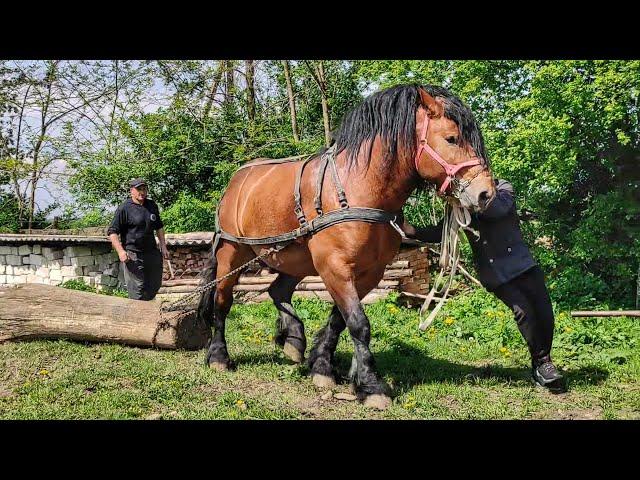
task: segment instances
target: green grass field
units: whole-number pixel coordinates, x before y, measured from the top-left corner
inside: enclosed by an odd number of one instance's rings
[[[452,300],[426,332],[419,332],[417,310],[397,306],[391,299],[366,307],[372,326],[372,347],[380,373],[393,388],[393,406],[384,412],[372,411],[353,401],[330,398],[314,388],[304,366],[292,365],[271,342],[277,312],[271,303],[234,306],[227,322],[229,353],[238,366],[235,372],[218,373],[203,366],[204,351],[165,351],[106,344],[87,344],[58,340],[0,344],[0,419],[486,419],[640,419],[640,321],[627,318],[571,319],[566,312],[557,312],[554,359],[568,377],[569,393],[554,395],[530,384],[529,362],[526,348],[508,309],[481,289]],[[298,313],[305,323],[309,343],[329,315],[330,305],[320,301],[294,300]],[[345,375],[351,362],[352,343],[346,332],[342,334],[337,353],[338,366]],[[349,393],[349,384],[341,383],[334,393]]]

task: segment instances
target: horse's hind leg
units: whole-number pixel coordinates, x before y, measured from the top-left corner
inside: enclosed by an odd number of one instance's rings
[[[268,292],[279,312],[279,314],[276,324],[276,335],[274,339],[275,343],[283,348],[284,354],[295,363],[301,363],[304,359],[304,355],[306,348],[306,338],[303,324],[298,317],[291,303],[291,298],[296,286],[301,279],[282,273],[281,272],[269,288]]]
[[[334,371],[333,365],[335,352],[341,332],[345,329],[346,324],[338,307],[334,306],[329,317],[327,324],[316,335],[314,341],[314,345],[309,355],[308,363],[314,385],[320,388],[331,388],[335,386]]]
[[[212,322],[214,330],[212,340],[205,358],[205,363],[213,369],[224,371],[234,368],[228,354],[225,336],[225,321],[233,302],[233,289],[241,272],[236,273],[224,279],[217,284],[214,296],[213,318]],[[223,242],[216,253],[217,263],[216,279],[222,277],[250,260],[256,256],[249,246]]]

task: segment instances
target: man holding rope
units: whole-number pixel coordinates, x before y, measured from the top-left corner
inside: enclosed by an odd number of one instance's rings
[[[532,377],[536,384],[547,388],[556,394],[566,390],[563,377],[552,363],[550,354],[552,345],[554,326],[554,316],[550,299],[544,280],[544,274],[533,258],[522,238],[512,184],[505,180],[496,180],[496,195],[483,213],[472,213],[470,227],[478,232],[479,236],[466,232],[473,252],[474,263],[481,283],[487,290],[493,293],[514,312],[515,321],[528,346],[532,360]],[[403,229],[408,237],[428,243],[440,243],[442,235],[443,220],[436,226],[416,228],[404,221]]]

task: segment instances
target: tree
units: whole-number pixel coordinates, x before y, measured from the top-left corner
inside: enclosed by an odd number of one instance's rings
[[[245,67],[246,89],[247,114],[250,122],[255,122],[255,102],[256,104],[254,81],[254,64],[253,60],[245,60]]]
[[[328,103],[328,86],[326,77],[324,71],[323,60],[313,62],[309,61],[304,62],[317,85],[320,91],[325,137],[325,146],[329,146],[331,142],[331,138],[330,115]]]
[[[283,68],[286,84],[287,95],[289,103],[291,123],[294,140],[298,143],[300,140],[298,133],[296,110],[295,98],[292,84],[291,77],[288,60],[282,60]]]

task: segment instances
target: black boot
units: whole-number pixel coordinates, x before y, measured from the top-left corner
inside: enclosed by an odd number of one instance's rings
[[[562,393],[566,391],[566,386],[563,375],[559,373],[555,366],[550,359],[546,358],[542,362],[533,362],[532,375],[534,382],[538,385],[549,389],[553,393]]]

